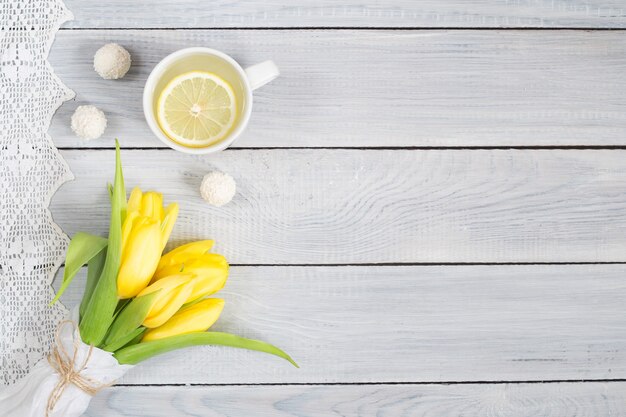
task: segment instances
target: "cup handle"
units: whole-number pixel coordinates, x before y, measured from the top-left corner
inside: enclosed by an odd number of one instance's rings
[[[280,72],[278,68],[274,62],[269,60],[253,65],[249,67],[244,70],[250,84],[252,90],[255,90],[261,87],[270,82],[279,76]]]

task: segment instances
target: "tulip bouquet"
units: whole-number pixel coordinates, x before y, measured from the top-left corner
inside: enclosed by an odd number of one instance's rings
[[[78,232],[71,240],[67,251],[63,282],[53,302],[57,301],[80,269],[86,264],[88,268],[84,294],[76,315],[78,327],[68,333],[60,326],[53,353],[34,367],[29,376],[7,390],[0,392],[0,416],[65,417],[80,416],[89,405],[90,395],[111,384],[133,365],[158,354],[194,345],[220,345],[259,351],[275,355],[297,365],[285,352],[267,343],[226,333],[206,331],[219,319],[225,300],[209,297],[223,288],[228,276],[228,263],[223,256],[209,252],[213,244],[211,240],[192,242],[162,254],[177,219],[179,208],[175,202],[164,208],[162,194],[133,189],[127,201],[121,163],[119,145],[116,141],[116,164],[114,184],[109,187],[111,214],[108,238]]]

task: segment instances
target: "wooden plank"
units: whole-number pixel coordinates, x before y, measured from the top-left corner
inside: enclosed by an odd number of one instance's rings
[[[61,31],[49,59],[60,78],[78,94],[75,101],[64,104],[52,122],[50,133],[59,147],[111,147],[113,137],[123,138],[125,146],[146,147],[164,146],[150,132],[145,122],[141,106],[142,89],[149,72],[160,59],[173,51],[190,46],[209,46],[229,52],[245,66],[267,59],[274,59],[283,73],[277,80],[255,93],[255,106],[249,129],[235,145],[241,147],[492,146],[597,145],[626,145],[626,78],[622,76],[626,63],[626,32],[542,31],[257,31]],[[112,41],[125,45],[132,53],[134,64],[124,80],[102,81],[92,68],[93,53],[103,44]],[[77,106],[88,103],[101,107],[108,114],[109,126],[104,138],[86,143],[74,137],[69,127],[70,116]]]
[[[311,264],[413,262],[620,262],[626,261],[626,179],[625,152],[612,150],[435,150],[423,151],[389,150],[279,150],[231,150],[208,157],[184,155],[170,150],[125,150],[122,156],[127,187],[138,186],[163,192],[167,201],[179,201],[182,210],[171,238],[176,244],[196,239],[215,238],[217,249],[235,264]],[[74,150],[62,152],[77,179],[63,186],[53,199],[51,209],[56,222],[70,235],[80,230],[101,234],[108,232],[109,202],[105,184],[113,179],[114,151],[88,151]],[[203,175],[214,169],[231,173],[238,183],[238,193],[233,202],[221,208],[212,208],[200,198],[199,188]]]
[[[154,358],[133,369],[121,382],[128,384],[207,383],[216,384],[267,383],[323,383],[572,380],[589,379],[622,379],[626,377],[625,273],[626,265],[551,265],[344,267],[233,267],[228,284],[220,294],[227,302],[224,312],[214,329],[265,340],[281,347],[291,354],[301,367],[297,369],[277,358],[235,349],[199,347]],[[79,276],[77,283],[61,300],[69,307],[78,304],[85,276]]]
[[[191,416],[231,416],[279,417],[296,416],[308,417],[347,416],[376,416],[380,417],[415,416],[443,417],[456,416],[476,417],[493,416],[538,417],[579,417],[620,416],[626,414],[626,382],[609,383],[510,384],[443,385],[305,386],[237,386],[188,387],[120,387],[108,388],[95,396],[85,417],[134,417],[148,415],[152,417]]]
[[[623,0],[561,0],[556,2],[549,0],[497,1],[429,0],[423,1],[401,0],[363,0],[356,2],[329,0],[294,0],[287,2],[262,2],[250,0],[201,2],[190,0],[171,0],[155,2],[147,0],[112,0],[102,3],[79,0],[66,0],[67,7],[75,13],[75,20],[68,23],[65,27],[94,28],[128,28],[157,27],[163,28],[228,27],[402,27],[626,27],[626,13]]]

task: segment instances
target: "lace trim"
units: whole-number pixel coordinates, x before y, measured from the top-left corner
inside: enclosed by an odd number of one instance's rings
[[[47,306],[54,294],[51,284],[57,270],[63,261],[68,238],[54,222],[48,208],[51,197],[63,183],[73,178],[69,168],[57,150],[47,132],[53,114],[63,102],[73,97],[74,93],[57,78],[47,60],[48,54],[59,26],[74,17],[61,0],[9,0],[3,2],[0,12],[0,25],[2,32],[0,42],[0,296],[0,384],[11,384],[27,374],[30,368],[49,352],[56,326],[67,313],[63,305]]]

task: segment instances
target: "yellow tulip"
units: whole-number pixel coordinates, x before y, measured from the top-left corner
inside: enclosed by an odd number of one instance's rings
[[[150,328],[158,327],[162,325],[175,314],[186,301],[191,293],[195,284],[195,278],[189,274],[181,274],[167,277],[156,282],[150,285],[138,294],[139,297],[159,291],[153,300],[152,304],[147,315],[142,324],[144,326]]]
[[[175,249],[162,257],[156,272],[153,278],[153,283],[168,276],[183,273],[192,275],[196,278],[196,283],[189,297],[186,302],[191,302],[201,298],[215,293],[223,288],[227,279],[229,266],[226,260],[223,256],[218,254],[206,253],[212,244],[212,241],[205,241],[201,242],[197,242]]]
[[[225,285],[228,275],[229,266],[226,260],[223,256],[216,254],[206,254],[192,262],[185,265],[183,269],[184,273],[189,273],[194,275],[197,279],[187,302],[191,302],[196,300],[213,294],[221,290]]]
[[[131,298],[140,293],[149,283],[160,261],[160,257],[170,235],[178,214],[178,207],[176,203],[169,205],[164,211],[162,203],[162,195],[155,192],[142,193],[139,188],[134,188],[128,202],[126,218],[122,227],[122,242],[121,261],[117,281],[118,297],[122,299]]]
[[[196,332],[203,332],[210,328],[218,319],[224,307],[224,300],[210,298],[197,303],[181,310],[175,314],[164,324],[159,327],[147,330],[142,339],[142,342],[157,340],[172,336],[174,336]]]
[[[215,242],[212,240],[206,240],[202,241],[197,241],[186,244],[174,249],[161,257],[156,273],[156,275],[165,276],[165,275],[159,272],[164,268],[174,265],[179,265],[185,262],[198,257],[209,252]]]

